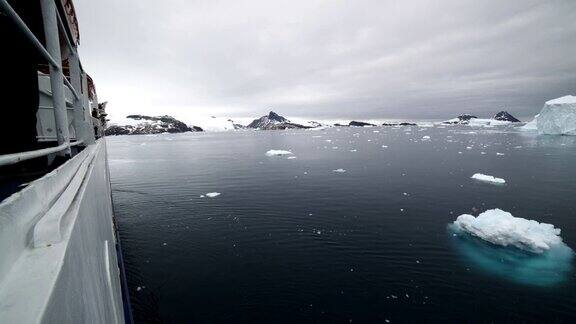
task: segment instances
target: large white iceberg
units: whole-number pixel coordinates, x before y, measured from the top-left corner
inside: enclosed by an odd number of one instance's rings
[[[539,134],[560,135],[576,135],[576,96],[569,95],[546,102],[539,115],[536,121]]]
[[[465,214],[459,216],[453,224],[454,228],[459,231],[463,231],[496,245],[505,246],[503,247],[511,246],[535,253],[542,253],[548,250],[554,246],[562,244],[562,239],[560,236],[561,229],[555,228],[553,224],[540,223],[536,221],[515,217],[508,212],[498,209],[492,209],[486,211],[475,217],[473,215]]]

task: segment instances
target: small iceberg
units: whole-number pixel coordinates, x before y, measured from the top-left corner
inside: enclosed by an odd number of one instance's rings
[[[454,230],[461,232],[465,232],[493,244],[506,247],[511,246],[523,250],[538,254],[542,253],[549,250],[553,247],[563,243],[560,234],[561,230],[555,227],[551,224],[543,223],[518,217],[514,217],[511,213],[498,209],[492,209],[484,212],[475,217],[473,215],[465,214],[459,216],[453,224]]]
[[[344,169],[341,168],[333,170],[333,172],[338,173],[344,173],[347,171]]]
[[[506,181],[503,179],[492,176],[479,173],[475,173],[471,178],[479,181],[491,183],[496,184],[505,184]]]
[[[222,194],[218,192],[208,192],[210,193],[206,193],[205,196],[211,198],[217,197],[218,196]]]
[[[566,244],[561,244],[542,254],[534,254],[522,250],[506,248],[494,245],[469,235],[462,235],[452,232],[450,238],[450,242],[463,259],[467,267],[485,274],[492,278],[502,279],[524,285],[542,287],[549,287],[564,283],[572,277],[573,269],[574,253]]]
[[[498,208],[481,213],[477,218],[471,215],[462,215],[452,224],[448,226],[451,237],[451,242],[464,258],[469,266],[487,273],[491,277],[496,276],[507,280],[526,285],[545,287],[560,284],[568,280],[572,276],[573,268],[574,251],[564,243],[560,237],[560,230],[552,225],[516,217]]]
[[[267,157],[268,156],[279,156],[290,155],[294,154],[290,151],[284,150],[270,150],[266,152]]]

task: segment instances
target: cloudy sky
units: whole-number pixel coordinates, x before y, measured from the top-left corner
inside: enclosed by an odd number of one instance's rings
[[[485,0],[423,1],[376,1],[264,0],[260,1],[176,0],[76,0],[75,4],[80,23],[81,39],[80,53],[85,68],[95,80],[100,100],[109,100],[109,112],[113,120],[132,113],[169,114],[191,121],[200,116],[212,115],[230,117],[260,116],[272,109],[285,116],[323,119],[446,118],[466,112],[488,117],[503,108],[520,117],[535,115],[546,100],[576,92],[576,1]]]

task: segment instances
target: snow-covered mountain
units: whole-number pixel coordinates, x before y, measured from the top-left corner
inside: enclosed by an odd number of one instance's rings
[[[455,118],[447,120],[442,123],[447,124],[467,124],[469,123],[471,119],[477,119],[478,117],[473,115],[467,114],[463,114]]]
[[[107,128],[105,132],[106,135],[128,135],[149,134],[172,133],[179,133],[193,131],[203,131],[203,129],[197,126],[189,126],[173,117],[167,115],[161,116],[131,115],[127,116],[127,125],[112,125]]]
[[[268,115],[263,116],[251,122],[247,127],[248,128],[264,130],[292,129],[303,129],[316,127],[318,126],[310,126],[294,123],[284,117],[279,115],[272,111],[270,111]],[[321,125],[318,122],[317,125]]]

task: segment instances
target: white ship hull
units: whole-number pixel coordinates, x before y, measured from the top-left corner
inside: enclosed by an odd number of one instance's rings
[[[108,168],[106,160],[106,144],[104,139],[100,139],[54,171],[35,181],[0,204],[0,323],[124,323],[124,312],[114,224]]]

